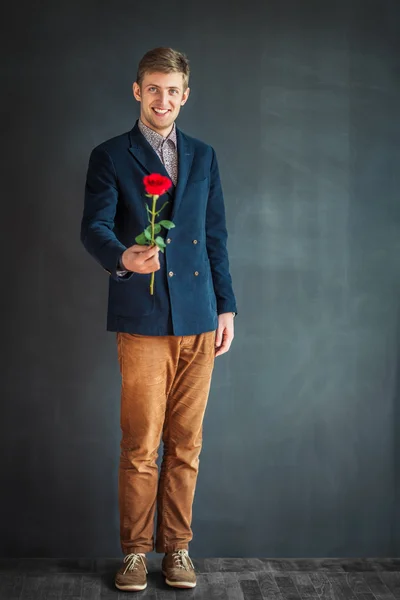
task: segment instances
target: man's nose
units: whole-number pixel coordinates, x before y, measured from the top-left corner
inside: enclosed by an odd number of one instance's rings
[[[163,107],[167,107],[169,103],[168,92],[169,91],[161,91],[160,94],[160,100],[161,104]]]

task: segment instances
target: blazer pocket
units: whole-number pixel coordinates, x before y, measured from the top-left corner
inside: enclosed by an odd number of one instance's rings
[[[195,185],[204,184],[208,181],[209,177],[207,175],[207,177],[200,179],[197,178],[192,180],[193,179],[188,180],[187,185]]]

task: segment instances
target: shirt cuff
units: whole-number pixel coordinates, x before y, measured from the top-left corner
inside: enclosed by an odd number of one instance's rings
[[[116,273],[118,277],[121,277],[130,272],[124,268],[121,261],[121,255],[118,259]]]

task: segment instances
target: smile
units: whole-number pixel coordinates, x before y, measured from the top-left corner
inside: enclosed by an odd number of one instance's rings
[[[152,110],[159,116],[163,116],[170,112],[169,109],[162,110],[160,109],[153,108]]]

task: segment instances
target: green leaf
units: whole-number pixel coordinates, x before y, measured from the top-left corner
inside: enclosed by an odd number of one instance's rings
[[[145,235],[146,234],[142,233],[137,236],[136,236],[135,240],[138,245],[143,245],[147,244],[147,240]]]
[[[147,227],[144,231],[144,234],[147,239],[147,240],[151,241],[151,229],[150,227],[150,232]]]
[[[155,242],[157,246],[161,249],[165,248],[166,246],[166,245],[162,237],[158,236],[155,238]]]
[[[175,227],[175,225],[172,221],[166,220],[163,220],[159,221],[159,223],[160,225],[167,229],[170,229]]]
[[[154,226],[154,231],[155,233],[159,233],[161,230],[161,226],[159,224],[155,223]],[[151,229],[152,231],[151,223],[150,225],[146,227],[145,232],[147,231],[150,235],[151,237]],[[150,239],[152,238],[147,238]]]

